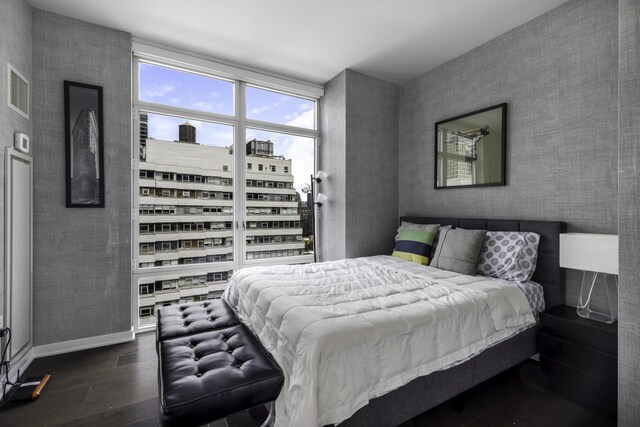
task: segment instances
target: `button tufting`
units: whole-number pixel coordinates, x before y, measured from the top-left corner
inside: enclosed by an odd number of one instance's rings
[[[232,349],[228,349],[227,352],[231,354],[231,352],[232,354],[234,350]]]
[[[196,361],[196,362],[200,360],[197,356],[196,358],[195,356],[194,361]]]
[[[195,348],[195,345],[191,344],[188,346],[191,348]]]
[[[202,375],[202,373],[196,373],[196,377],[201,377]]]

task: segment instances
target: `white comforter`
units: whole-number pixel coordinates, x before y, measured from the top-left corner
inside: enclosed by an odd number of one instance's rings
[[[516,286],[487,278],[468,276],[419,265],[388,256],[378,256],[296,266],[257,267],[240,270],[232,278],[223,297],[235,308],[242,319],[255,332],[283,369],[285,376],[284,388],[276,402],[276,426],[320,426],[343,421],[374,398],[399,387],[418,377],[459,363],[535,322],[526,297]]]

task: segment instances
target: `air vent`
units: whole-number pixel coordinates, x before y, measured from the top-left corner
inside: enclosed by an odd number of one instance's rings
[[[29,82],[8,63],[8,106],[27,119],[29,119]]]

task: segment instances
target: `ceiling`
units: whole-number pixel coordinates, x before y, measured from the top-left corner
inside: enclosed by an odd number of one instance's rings
[[[187,0],[28,0],[31,6],[132,33],[136,37],[203,54],[222,60],[316,83],[324,83],[346,68],[352,69],[393,83],[402,84],[435,67],[561,4],[566,0],[324,0],[239,0],[233,1]]]

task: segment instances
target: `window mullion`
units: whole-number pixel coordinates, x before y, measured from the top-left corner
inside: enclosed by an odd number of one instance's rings
[[[260,130],[271,131],[298,136],[305,136],[314,138],[318,136],[319,132],[316,130],[312,130],[305,128],[296,127],[287,125],[282,125],[274,123],[268,122],[259,121],[250,119],[245,119],[245,125],[248,127]]]
[[[187,118],[232,125],[236,125],[238,121],[237,117],[213,113],[174,107],[158,104],[141,101],[137,101],[134,106],[146,112],[165,115],[178,116]]]
[[[246,258],[246,191],[246,182],[245,165],[246,161],[245,142],[246,129],[245,124],[245,84],[242,82],[238,82],[236,92],[236,116],[238,120],[235,143],[236,149],[234,149],[235,158],[236,182],[234,187],[236,192],[234,212],[234,220],[237,225],[235,229],[234,247],[235,255],[237,258],[236,262],[239,268],[243,268]]]

